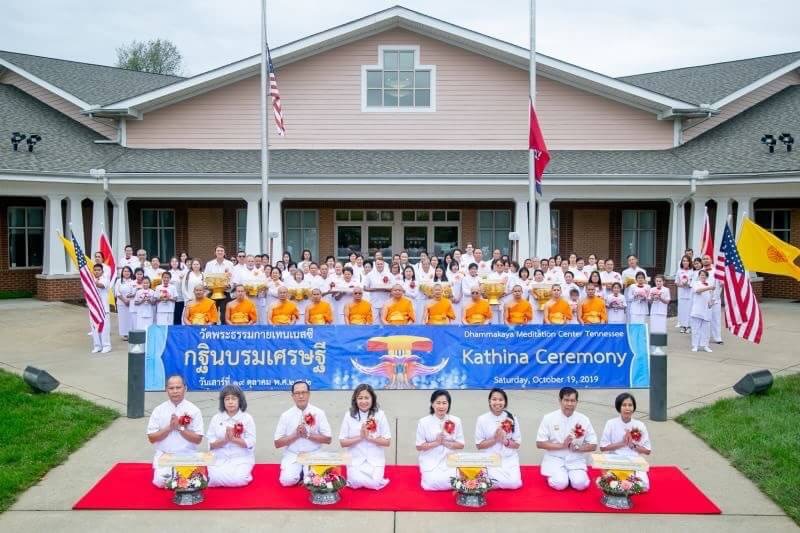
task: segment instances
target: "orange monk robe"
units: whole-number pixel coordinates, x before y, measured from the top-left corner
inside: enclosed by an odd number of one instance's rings
[[[464,324],[484,324],[486,320],[492,316],[492,311],[487,300],[481,299],[467,307],[464,312]]]
[[[581,303],[579,309],[579,321],[584,324],[602,324],[607,323],[607,314],[605,302],[602,298],[596,296],[591,298],[585,298]]]
[[[202,325],[215,324],[219,321],[219,316],[215,301],[207,297],[201,299],[186,303],[186,315],[188,323],[194,325]]]
[[[282,302],[280,300],[271,307],[269,314],[269,323],[273,325],[291,325],[292,323],[291,318],[299,319],[299,312],[296,304],[290,300],[286,300]]]
[[[322,299],[319,303],[310,303],[306,310],[307,318],[307,323],[311,325],[316,325],[333,324],[333,312],[330,303]]]
[[[521,298],[522,299],[510,301],[505,310],[507,314],[506,321],[511,325],[516,325],[527,324],[532,320],[533,314],[532,307],[529,301]]]
[[[544,309],[545,319],[545,323],[556,324],[560,325],[568,323],[572,318],[572,312],[569,303],[561,297],[560,299],[553,303],[552,301],[547,304]]]
[[[407,325],[410,321],[412,324],[415,320],[414,308],[410,299],[401,296],[400,300],[390,299],[386,305],[386,323],[393,325]]]
[[[448,324],[456,318],[452,303],[449,299],[441,298],[440,300],[436,301],[427,306],[427,314],[428,312],[427,324],[432,325],[439,325]]]
[[[235,299],[229,302],[226,307],[226,314],[229,310],[230,323],[236,325],[245,325],[257,322],[257,311],[255,306],[251,300],[246,298],[242,301]]]
[[[352,301],[347,308],[347,323],[353,325],[365,325],[373,323],[373,316],[372,307],[369,301],[363,300],[358,302]]]

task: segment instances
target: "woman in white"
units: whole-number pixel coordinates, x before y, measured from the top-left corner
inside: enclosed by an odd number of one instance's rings
[[[697,279],[693,285],[692,289],[694,294],[690,313],[691,321],[691,336],[692,346],[691,351],[696,353],[699,349],[707,352],[712,352],[708,345],[710,338],[710,324],[712,312],[712,308],[714,304],[713,296],[714,286],[707,281],[708,273],[704,270],[697,271]]]
[[[130,317],[130,305],[132,293],[134,292],[134,282],[132,269],[128,266],[124,266],[120,271],[120,275],[115,282],[114,292],[117,304],[119,334],[122,340],[127,340],[129,332],[131,328]]]
[[[247,412],[247,403],[244,393],[238,385],[226,385],[219,393],[219,412],[213,416],[209,424],[206,434],[210,450],[214,457],[214,463],[208,467],[209,486],[239,487],[249,484],[252,480],[252,472],[255,462],[256,427],[253,417]]]
[[[429,258],[425,255],[421,255],[420,261],[416,270],[416,277],[419,283],[432,283],[435,271],[434,267],[432,267]]]
[[[499,388],[493,388],[489,394],[489,412],[485,413],[478,417],[476,424],[475,437],[477,449],[500,455],[502,463],[501,467],[488,467],[488,474],[490,478],[496,480],[495,487],[502,489],[516,489],[522,486],[518,449],[521,444],[521,434],[518,420],[507,409],[508,400],[506,392]]]
[[[635,398],[629,393],[621,393],[616,397],[615,407],[620,416],[607,421],[600,440],[600,451],[623,457],[636,457],[640,455],[649,455],[651,451],[651,444],[645,424],[633,418],[636,407]],[[649,490],[649,479],[646,472],[636,470],[635,475],[641,479],[645,491]]]
[[[138,289],[133,299],[133,303],[136,308],[136,330],[146,331],[148,327],[153,324],[155,311],[155,294],[150,285],[150,279],[145,276],[142,283],[142,287]]]
[[[613,282],[611,289],[611,293],[605,298],[607,310],[608,324],[625,324],[627,319],[626,312],[626,300],[622,292],[622,284],[619,282]]]
[[[278,300],[278,289],[286,284],[282,280],[282,273],[279,268],[273,268],[270,274],[270,278],[267,282],[267,286],[266,301],[267,309],[270,309]]]
[[[677,322],[681,333],[686,333],[690,326],[690,315],[692,299],[692,279],[694,275],[692,268],[691,260],[688,255],[683,255],[680,266],[676,274],[676,281],[678,301],[678,318]]]
[[[508,275],[504,270],[504,266],[501,259],[496,259],[492,261],[491,271],[487,277],[487,281],[503,283],[503,293],[499,298],[499,305],[492,305],[492,317],[491,324],[503,324],[503,309],[504,303],[509,295],[507,293]]]
[[[285,283],[290,292],[290,298],[293,294],[293,290],[300,289],[305,289],[309,291],[309,296],[311,287],[309,282],[305,278],[305,276],[302,270],[298,268],[294,272],[293,277]],[[297,321],[298,325],[305,323],[305,313],[310,301],[308,297],[303,298],[295,301],[301,318]]]
[[[154,288],[154,300],[156,303],[156,325],[172,325],[174,322],[174,312],[176,296],[175,288],[171,283],[171,275],[169,271],[165,271],[161,275],[162,284]]]
[[[419,464],[421,475],[421,487],[425,490],[451,490],[450,479],[456,475],[456,468],[448,467],[446,459],[451,450],[458,450],[463,449],[465,444],[461,420],[457,417],[450,415],[451,397],[448,391],[440,389],[432,393],[430,401],[430,414],[419,420],[416,433],[416,448],[419,452]]]
[[[190,262],[190,270],[185,274],[183,285],[183,294],[187,295],[187,300],[192,299],[194,294],[195,287],[199,285],[204,287],[204,276],[201,264],[199,260],[195,258]]]
[[[404,294],[413,304],[417,324],[423,324],[427,302],[427,297],[422,293],[419,282],[417,281],[414,267],[407,265],[403,270],[403,279],[402,283],[404,288]]]
[[[607,296],[612,293],[612,287],[614,283],[618,283],[622,284],[623,280],[621,275],[613,270],[614,266],[613,260],[609,259],[604,261],[604,269],[601,273],[601,278],[604,289],[604,295]]]
[[[654,279],[655,283],[654,287],[650,289],[648,299],[651,303],[650,308],[650,333],[667,333],[667,315],[669,303],[671,299],[671,295],[669,289],[664,286],[664,275],[656,275]]]
[[[144,271],[141,267],[134,268],[134,280],[133,284],[130,288],[128,295],[129,305],[129,331],[138,329],[138,314],[139,306],[135,304],[135,296],[139,289],[143,288],[144,284]]]
[[[170,260],[170,268],[168,272],[170,273],[170,284],[175,290],[176,295],[173,322],[174,325],[180,325],[184,306],[183,285],[183,281],[188,271],[188,268],[181,264],[177,257],[172,257]]]
[[[382,489],[390,481],[383,476],[386,463],[384,449],[391,445],[391,432],[387,417],[378,405],[376,393],[369,384],[360,384],[355,389],[352,396],[350,409],[345,413],[340,430],[339,438],[341,447],[349,450],[351,462],[347,469],[347,483],[352,488],[367,488],[375,490]]]
[[[463,293],[462,288],[462,281],[464,276],[460,270],[460,262],[455,260],[455,252],[454,254],[454,258],[449,265],[449,271],[448,276],[453,296],[452,299],[453,308],[457,318],[450,323],[454,325],[460,325],[462,322],[462,297]]]
[[[535,294],[535,290],[533,287],[529,287],[530,293],[530,299],[533,310],[533,318],[531,322],[533,324],[544,324],[544,319],[543,310],[541,309]],[[545,280],[544,273],[541,269],[536,269],[533,275],[533,279],[530,285],[539,285],[546,284]]]
[[[630,301],[629,305],[630,323],[646,323],[649,312],[648,303],[648,299],[650,288],[646,283],[646,275],[642,272],[637,272],[635,276],[636,283],[630,287]]]
[[[342,270],[342,277],[336,279],[332,296],[334,316],[334,324],[345,324],[344,314],[344,310],[347,305],[353,301],[353,291],[355,287],[363,288],[361,284],[354,279],[353,269],[350,267],[344,267]]]

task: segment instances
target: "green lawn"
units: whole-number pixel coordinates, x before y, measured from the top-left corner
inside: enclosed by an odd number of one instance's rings
[[[719,453],[730,460],[731,464],[751,480],[796,522],[800,525],[800,373],[790,376],[777,378],[769,394],[720,400],[710,406],[692,410],[677,418],[678,422],[687,427]]]
[[[37,482],[52,468],[65,461],[68,456],[101,430],[109,425],[118,415],[115,411],[93,404],[74,395],[58,393],[36,394],[18,376],[0,370],[0,513],[8,509],[22,492]]]

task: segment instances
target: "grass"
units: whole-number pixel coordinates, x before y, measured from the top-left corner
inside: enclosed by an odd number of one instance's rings
[[[800,444],[800,373],[776,379],[768,394],[720,400],[709,406],[692,410],[678,417],[677,421],[685,426],[720,454],[729,459],[732,465],[752,481],[796,522],[800,525],[800,454],[797,449]]]
[[[33,292],[29,291],[21,290],[4,290],[0,292],[0,300],[10,299],[29,298],[33,298]]]
[[[60,393],[37,394],[17,376],[0,370],[0,513],[8,509],[22,492],[39,481],[49,470],[65,461],[69,455],[113,421],[118,415],[115,411],[97,405],[73,395]]]

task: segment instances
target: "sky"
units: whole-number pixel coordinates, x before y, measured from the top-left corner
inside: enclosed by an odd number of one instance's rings
[[[537,52],[611,76],[619,76],[800,50],[800,31],[796,30],[800,15],[800,1],[769,2],[761,0],[537,0]],[[260,0],[145,0],[125,1],[93,0],[37,0],[33,2],[5,2],[0,17],[0,49],[106,65],[116,63],[116,48],[131,41],[165,38],[175,43],[184,56],[184,75],[195,75],[260,52]],[[372,0],[267,0],[269,43],[275,47],[397,4],[521,46],[529,45],[529,0],[414,0],[394,1]]]

